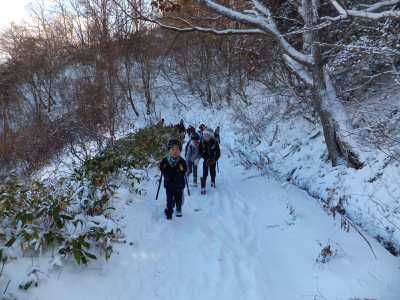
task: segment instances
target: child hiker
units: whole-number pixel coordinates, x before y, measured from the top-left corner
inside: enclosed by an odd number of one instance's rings
[[[187,171],[187,167],[186,162],[180,155],[182,150],[182,146],[181,142],[177,139],[171,139],[168,143],[168,149],[169,153],[160,163],[160,168],[162,175],[164,178],[164,186],[166,190],[167,200],[167,206],[165,210],[165,214],[167,219],[171,219],[175,208],[176,208],[175,213],[176,217],[182,217],[183,193],[185,186],[185,175]]]

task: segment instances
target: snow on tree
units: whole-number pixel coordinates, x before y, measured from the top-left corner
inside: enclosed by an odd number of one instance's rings
[[[374,1],[368,4],[358,3],[358,1],[349,1],[348,5],[356,8],[348,8],[335,0],[311,0],[267,1],[253,0],[246,2],[219,2],[211,0],[199,0],[195,2],[203,11],[209,19],[223,17],[231,21],[216,25],[212,22],[208,22],[211,26],[196,26],[192,20],[180,18],[177,12],[178,25],[165,22],[162,17],[171,12],[178,11],[188,5],[188,1],[180,2],[158,0],[152,3],[162,12],[161,18],[144,17],[148,20],[154,22],[163,27],[181,32],[189,32],[196,31],[220,35],[233,34],[262,34],[271,37],[279,46],[280,53],[288,68],[309,87],[314,108],[317,112],[322,125],[329,158],[333,166],[338,165],[343,158],[351,168],[362,168],[363,164],[360,153],[356,151],[357,147],[356,142],[351,137],[352,128],[344,108],[337,95],[335,86],[332,79],[333,74],[326,57],[322,33],[335,25],[341,31],[349,30],[349,26],[355,26],[350,22],[343,22],[348,19],[360,18],[372,23],[382,19],[400,19],[400,0]],[[286,7],[291,6],[291,13],[296,12],[296,16],[288,15],[278,16],[277,12]],[[302,35],[302,40],[299,44],[298,39],[292,37]],[[285,22],[280,19],[292,20],[296,22]],[[117,4],[122,1],[113,0]],[[292,25],[297,22],[297,26]]]

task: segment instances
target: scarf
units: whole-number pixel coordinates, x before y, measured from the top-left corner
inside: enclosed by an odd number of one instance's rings
[[[179,160],[180,157],[178,156],[179,157],[174,157],[168,154],[167,158],[168,162],[171,167],[174,167],[178,164]]]

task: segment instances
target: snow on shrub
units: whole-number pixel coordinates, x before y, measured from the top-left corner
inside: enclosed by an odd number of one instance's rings
[[[0,249],[1,259],[8,248],[19,254],[39,255],[44,251],[51,249],[57,249],[57,255],[54,259],[57,266],[61,266],[64,259],[73,258],[77,264],[85,265],[91,260],[97,259],[98,255],[104,255],[108,260],[112,253],[112,241],[117,238],[121,232],[117,225],[112,219],[113,208],[110,201],[123,178],[127,179],[134,192],[141,193],[139,184],[145,177],[145,170],[159,160],[166,152],[165,146],[169,138],[177,134],[173,127],[153,126],[142,129],[119,140],[94,157],[85,161],[80,168],[75,168],[69,177],[47,179],[40,181],[31,180],[11,179],[0,185],[0,238],[4,247]],[[26,289],[37,284],[37,280],[29,280],[25,283],[21,283],[21,288]]]

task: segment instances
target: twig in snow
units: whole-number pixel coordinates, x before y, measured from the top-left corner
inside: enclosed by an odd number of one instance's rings
[[[278,131],[278,125],[276,125],[274,133],[272,138],[269,144],[270,148],[272,146],[276,138]]]
[[[349,218],[344,215],[341,216],[354,228],[365,241],[368,245],[372,252],[375,259],[377,259],[377,257],[373,249],[371,244],[365,236],[359,229],[357,225],[352,222]]]
[[[7,284],[4,291],[3,295],[5,295],[11,282],[11,281],[10,279],[7,283]]]
[[[310,137],[309,138],[310,140],[314,139],[320,135],[321,135],[321,131],[319,131]]]

